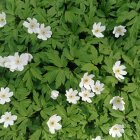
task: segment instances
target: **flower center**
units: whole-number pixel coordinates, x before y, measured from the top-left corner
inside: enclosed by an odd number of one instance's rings
[[[34,23],[30,23],[30,27],[32,30],[35,26]]]
[[[88,95],[88,93],[86,91],[84,94],[84,97],[87,97]]]
[[[98,33],[101,31],[98,29],[96,29],[95,32]]]
[[[95,89],[97,91],[99,91],[99,87],[96,86]]]
[[[120,69],[119,68],[114,71],[119,74],[120,73]]]
[[[120,33],[121,31],[122,33],[122,29],[121,28],[117,28],[116,32]]]
[[[42,30],[41,32],[43,36],[44,34],[45,36],[46,32]]]
[[[3,94],[1,94],[1,98],[6,98],[6,96],[3,92]]]
[[[118,128],[116,127],[113,128],[114,131],[118,131]]]
[[[5,20],[2,18],[0,18],[0,22],[3,22]]]
[[[10,120],[10,116],[9,116],[5,118],[7,121]]]
[[[72,99],[75,97],[72,95],[70,95],[69,98]]]
[[[121,102],[120,99],[118,99],[115,101],[119,104]]]
[[[54,121],[51,121],[50,125],[53,126],[54,126],[55,122],[54,124]]]
[[[20,62],[20,60],[18,59],[16,59],[16,64],[19,64]]]
[[[84,83],[88,83],[89,81],[90,80],[86,78],[85,80],[84,78]]]

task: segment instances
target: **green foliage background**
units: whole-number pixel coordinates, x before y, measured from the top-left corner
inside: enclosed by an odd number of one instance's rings
[[[117,123],[124,124],[125,128],[125,133],[120,140],[140,140],[140,82],[140,24],[140,0],[53,0],[0,0],[0,11],[4,11],[7,16],[7,23],[4,28],[0,28],[0,55],[5,56],[13,54],[16,52],[28,52],[32,54],[34,58],[32,62],[21,72],[16,72],[12,73],[8,69],[0,68],[0,87],[4,87],[8,86],[14,93],[14,95],[11,102],[4,105],[0,105],[0,113],[1,115],[6,111],[12,111],[12,113],[18,116],[18,120],[16,121],[15,125],[10,128],[4,129],[2,125],[0,125],[0,140],[90,140],[98,135],[107,140],[114,140],[108,133],[111,126]],[[93,73],[96,75],[95,79],[98,79],[105,84],[105,89],[101,95],[93,98],[93,102],[91,104],[80,101],[76,105],[72,105],[66,102],[65,91],[70,88],[79,89],[79,83],[81,78],[85,72]],[[39,23],[45,23],[46,26],[50,25],[53,33],[52,37],[46,41],[38,40],[35,34],[29,35],[22,24],[29,17],[37,19]],[[50,134],[46,122],[50,116],[58,113],[62,118],[61,124],[64,127],[54,135]],[[121,60],[126,67],[128,73],[124,81],[120,82],[113,76],[112,67],[117,60]],[[123,96],[125,103],[125,111],[123,112],[113,110],[111,105],[109,103],[110,99],[116,95]],[[99,39],[93,36],[91,30],[94,22],[102,22],[102,24],[106,26],[105,37]],[[116,39],[112,33],[113,28],[118,25],[122,25],[126,26],[127,32],[123,37]],[[56,89],[60,91],[60,95],[56,101],[52,100],[50,96],[51,89]]]

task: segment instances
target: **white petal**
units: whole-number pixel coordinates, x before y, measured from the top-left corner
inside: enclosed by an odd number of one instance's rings
[[[91,88],[90,85],[84,84],[84,87],[88,90],[92,89]]]
[[[57,121],[60,121],[61,119],[61,117],[59,116],[57,116]]]
[[[121,35],[119,33],[115,33],[115,37],[117,38]]]
[[[97,96],[98,95],[102,93],[100,91],[96,91]]]
[[[29,27],[29,23],[25,21],[24,20],[23,27],[24,25],[27,29]]]
[[[125,71],[121,71],[120,74],[125,75],[128,73]]]
[[[3,123],[4,121],[4,119],[2,117],[0,120],[0,123]]]
[[[101,26],[101,22],[100,22],[96,24],[98,25],[97,26],[101,27],[99,26]]]
[[[122,135],[119,131],[116,133],[117,137],[121,137]]]
[[[62,127],[63,126],[58,123],[56,127],[56,130],[60,130]]]
[[[105,26],[101,26],[101,32],[105,31],[106,27]]]
[[[32,19],[28,17],[27,19],[30,23],[32,20]]]
[[[121,62],[122,61],[116,61],[115,66],[118,66],[116,67],[120,66]]]
[[[4,121],[4,126],[6,129],[9,125],[9,123],[5,122]]]
[[[47,31],[50,31],[52,29],[50,28],[52,27],[48,26],[46,27]]]
[[[105,36],[101,33],[96,33],[95,35],[97,38],[101,38]]]
[[[8,97],[12,97],[13,96],[13,92],[9,92],[8,95]]]
[[[1,99],[0,100],[0,104],[3,104],[1,105],[5,104],[5,100]]]
[[[17,70],[19,71],[23,71],[24,70],[24,66],[21,65],[20,67],[19,65]]]
[[[124,77],[121,75],[117,75],[118,79],[121,80],[122,79],[123,81]]]
[[[11,101],[10,98],[6,98],[5,101],[6,102],[10,102]]]
[[[28,33],[32,34],[33,32],[33,30],[29,28],[28,29]]]
[[[116,133],[114,132],[112,132],[112,137],[116,137]]]
[[[91,92],[89,95],[89,97],[94,97],[95,96],[94,93]]]
[[[13,125],[14,123],[14,121],[9,121],[9,123],[8,121],[9,125]]]
[[[93,25],[93,29],[94,29],[98,26],[97,25],[95,22]]]
[[[11,90],[7,87],[6,86],[5,90],[7,93]]]
[[[111,99],[110,102],[110,104],[112,104],[114,99]]]
[[[92,101],[89,97],[87,100],[88,103],[91,103]]]
[[[17,120],[17,116],[16,115],[12,115],[12,119],[15,120]]]
[[[55,129],[53,128],[49,128],[49,130],[53,135],[55,133]]]
[[[123,65],[122,65],[119,67],[123,70],[127,68]]]
[[[114,105],[113,104],[113,109],[115,110],[119,109]]]

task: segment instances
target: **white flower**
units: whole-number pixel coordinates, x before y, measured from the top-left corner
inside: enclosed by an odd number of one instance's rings
[[[35,18],[31,19],[32,18],[27,18],[28,22],[26,21],[24,21],[23,26],[26,26],[24,27],[28,28],[28,33],[32,34],[33,33],[37,33],[38,32],[39,24]]]
[[[113,104],[113,109],[117,110],[118,108],[121,112],[122,111],[126,108],[124,106],[125,102],[122,100],[124,99],[118,96],[116,96],[114,97],[110,100],[110,104]]]
[[[15,115],[11,115],[11,112],[5,112],[5,114],[1,116],[0,123],[4,123],[4,127],[6,128],[10,125],[13,125],[15,120],[17,120],[17,116]]]
[[[121,26],[115,26],[113,32],[114,35],[115,33],[115,37],[118,38],[119,36],[123,36],[124,34],[127,30],[126,31],[125,26],[119,25]]]
[[[95,23],[94,22],[92,31],[93,35],[94,35],[98,38],[101,38],[105,36],[101,33],[104,31],[105,31],[106,27],[105,26],[101,26],[101,22],[97,23]]]
[[[109,133],[111,135],[113,136],[111,137],[121,137],[122,135],[123,132],[124,134],[124,125],[115,124],[115,125],[110,128]]]
[[[113,64],[113,71],[115,75],[115,77],[119,80],[124,79],[123,75],[126,75],[128,73],[123,69],[127,69],[126,68],[124,65],[120,65],[121,63],[121,61],[117,61],[115,64],[114,66]]]
[[[101,140],[101,136],[96,136],[98,137],[91,139],[94,140]]]
[[[19,55],[17,51],[14,56],[9,56],[7,57],[8,61],[5,63],[5,67],[9,68],[10,70],[10,71],[14,72],[15,70],[20,71],[21,71],[25,68],[23,67],[28,64],[29,59],[28,55],[23,53],[24,54]]]
[[[3,27],[6,23],[6,15],[3,11],[1,14],[0,12],[0,27]]]
[[[52,33],[51,28],[50,26],[45,27],[45,25],[43,24],[41,24],[39,29],[38,30],[38,36],[37,36],[39,39],[46,40],[51,37]]]
[[[96,93],[97,94],[101,94],[101,93],[104,89],[104,84],[102,82],[101,84],[99,80],[97,80],[95,84],[92,85],[92,91]]]
[[[68,91],[66,89],[66,93],[65,96],[67,97],[67,101],[70,103],[76,104],[77,102],[80,98],[81,97],[77,96],[78,92],[77,90],[73,90],[71,87]]]
[[[25,67],[28,63],[29,62],[32,60],[33,56],[32,55],[28,53],[24,53],[20,55],[18,53],[17,51],[14,55],[14,56],[11,55],[7,57],[1,57],[0,55],[0,66],[3,67],[11,69],[9,70],[13,72],[17,70],[18,71],[22,71],[24,69],[24,65]]]
[[[90,98],[94,96],[94,93],[89,90],[82,89],[82,90],[83,91],[79,92],[79,96],[82,97],[82,100],[88,102],[89,103],[93,102],[92,101]]]
[[[52,90],[51,94],[51,98],[55,100],[55,98],[56,100],[59,95],[59,91],[55,90]]]
[[[9,98],[13,96],[13,92],[10,92],[10,90],[7,86],[6,88],[1,88],[0,93],[0,104],[5,104],[6,102],[10,102],[12,100]]]
[[[88,75],[88,73],[85,73],[83,77],[81,79],[80,85],[79,83],[80,88],[84,88],[88,90],[90,90],[92,85],[94,84],[94,81],[91,79],[95,76],[92,74]]]
[[[51,116],[48,121],[47,124],[49,128],[49,131],[53,134],[54,134],[56,130],[60,130],[62,127],[61,123],[60,125],[59,122],[61,119],[61,117],[56,114],[52,116]]]

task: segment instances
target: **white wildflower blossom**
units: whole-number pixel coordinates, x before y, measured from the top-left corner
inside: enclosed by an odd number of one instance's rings
[[[39,29],[38,30],[38,35],[37,36],[39,39],[46,40],[49,38],[51,38],[52,34],[51,28],[52,27],[48,26],[46,28],[44,24],[41,24]]]
[[[119,137],[117,138],[121,137],[124,132],[124,125],[115,124],[115,125],[110,128],[109,132],[110,136],[111,134],[113,138],[114,136],[114,138],[117,137]]]
[[[98,80],[97,79],[96,84],[95,82],[92,86],[92,91],[96,94],[101,94],[101,93],[104,89],[104,84],[102,83]]]
[[[126,108],[124,106],[125,102],[124,102],[122,97],[116,96],[114,97],[110,100],[110,104],[114,105],[113,106],[113,109],[117,110],[118,108],[121,112],[122,111]]]
[[[0,123],[4,123],[4,127],[6,128],[10,125],[13,125],[15,120],[17,120],[17,116],[15,115],[11,115],[11,112],[5,112],[5,114],[1,116]]]
[[[116,62],[113,66],[113,68],[112,68],[116,78],[119,80],[124,79],[124,76],[122,76],[127,74],[128,73],[124,70],[127,68],[123,65],[121,65],[121,61],[116,61]]]
[[[33,33],[37,33],[38,32],[39,24],[35,18],[31,19],[32,18],[27,18],[27,21],[24,21],[23,26],[26,26],[24,27],[28,28],[28,33],[32,34]]]
[[[81,92],[79,92],[79,96],[82,97],[82,100],[87,102],[90,103],[93,101],[91,99],[94,95],[94,93],[89,90],[84,89],[83,88]]]
[[[71,87],[69,90],[66,90],[66,94],[65,95],[67,98],[67,100],[69,103],[76,104],[77,102],[80,98],[81,97],[77,96],[78,92],[77,90],[73,90]]]
[[[19,54],[17,51],[14,55],[15,56],[11,55],[6,57],[0,57],[0,66],[3,67],[11,69],[9,70],[13,72],[16,71],[22,71],[24,69],[24,65],[25,67],[28,63],[29,62],[32,60],[33,56],[32,55],[28,53],[24,53],[20,55]]]
[[[3,11],[1,14],[0,12],[0,27],[2,27],[6,25],[6,15]]]
[[[95,76],[92,74],[88,75],[88,73],[85,73],[83,77],[81,79],[80,85],[79,83],[80,88],[84,88],[88,90],[90,90],[92,85],[94,84],[94,81],[91,79]]]
[[[56,114],[52,116],[51,116],[47,122],[47,124],[49,128],[50,133],[54,134],[56,130],[60,130],[62,127],[62,126],[59,122],[61,119],[61,117]]]
[[[115,26],[113,32],[114,35],[115,33],[115,37],[118,38],[120,36],[124,36],[124,35],[127,30],[126,31],[125,26],[119,25],[120,26]]]
[[[105,26],[101,26],[101,22],[97,23],[95,23],[94,22],[92,31],[93,35],[94,35],[98,38],[100,38],[104,37],[103,33],[101,32],[105,31],[106,27]]]
[[[10,102],[12,100],[9,98],[13,96],[13,92],[10,92],[10,89],[8,87],[4,88],[2,87],[0,91],[0,104],[5,104],[6,102]]]
[[[5,64],[10,70],[10,71],[14,72],[12,71],[18,70],[16,71],[21,71],[25,68],[23,67],[28,64],[28,58],[24,56],[26,55],[23,54],[19,55],[17,51],[14,56],[8,56],[9,61]]]
[[[59,91],[55,90],[52,90],[51,94],[51,98],[55,100],[55,98],[56,100],[59,95]]]

